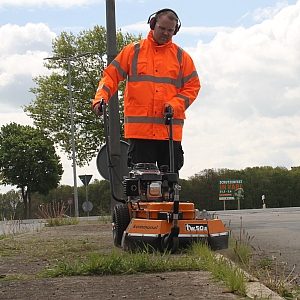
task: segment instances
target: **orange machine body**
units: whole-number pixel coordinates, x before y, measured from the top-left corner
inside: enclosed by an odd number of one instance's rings
[[[128,250],[132,249],[131,245],[134,244],[134,248],[141,247],[145,244],[150,245],[154,248],[161,250],[161,241],[162,237],[170,232],[173,225],[173,202],[141,202],[137,203],[127,203],[130,214],[130,222],[123,234],[122,245],[124,249]],[[179,229],[178,239],[181,246],[185,246],[195,242],[207,242],[213,250],[228,248],[228,232],[220,219],[216,219],[206,216],[206,218],[195,208],[193,203],[180,202],[177,225]]]

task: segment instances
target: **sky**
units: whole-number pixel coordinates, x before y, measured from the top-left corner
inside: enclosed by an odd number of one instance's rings
[[[188,0],[182,1],[176,0],[115,0],[116,26],[124,32],[146,36],[149,30],[148,17],[156,11],[163,8],[170,8],[176,11],[180,19],[181,29],[172,40],[191,55],[199,75],[202,87],[196,101],[187,109],[182,142],[185,155],[185,163],[179,176],[186,179],[205,169],[218,169],[223,168],[240,170],[249,167],[261,166],[284,167],[289,168],[300,165],[300,79],[300,0],[277,1],[269,0],[253,0],[249,1],[233,0]],[[33,77],[51,74],[43,65],[43,58],[52,56],[52,40],[63,31],[76,34],[83,30],[92,29],[96,25],[106,26],[106,0],[0,0],[0,127],[13,121],[22,125],[33,125],[32,120],[25,113],[22,107],[29,104],[35,97],[28,90],[34,86]],[[64,154],[59,152],[64,169],[64,173],[60,184],[73,185],[73,174],[72,163]],[[103,179],[98,173],[94,158],[88,167],[77,168],[77,175],[93,175],[92,179]],[[0,193],[4,193],[12,187],[0,186]],[[83,185],[78,177],[77,186]]]

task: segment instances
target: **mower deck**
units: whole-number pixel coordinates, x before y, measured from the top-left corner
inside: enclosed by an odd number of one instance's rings
[[[173,225],[173,202],[140,202],[138,203],[132,203],[128,204],[128,209],[130,216],[130,222],[123,233],[121,245],[124,250],[132,250],[145,248],[145,246],[161,251],[166,250],[162,242],[165,236],[171,232]],[[179,229],[178,237],[179,247],[185,247],[194,242],[200,242],[207,243],[212,250],[215,250],[228,248],[228,232],[220,219],[212,219],[207,213],[205,219],[198,210],[194,209],[194,203],[188,203],[180,202],[177,225]]]

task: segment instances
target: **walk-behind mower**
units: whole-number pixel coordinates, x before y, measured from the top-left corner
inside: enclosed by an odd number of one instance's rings
[[[138,249],[143,249],[176,252],[179,247],[184,247],[194,242],[202,242],[207,243],[212,250],[224,249],[228,247],[228,233],[221,220],[216,218],[214,214],[209,214],[206,210],[200,211],[194,207],[194,203],[183,202],[179,200],[179,195],[180,187],[178,183],[178,174],[174,172],[174,162],[172,128],[172,118],[173,114],[171,108],[165,115],[165,123],[169,128],[169,140],[170,166],[163,166],[159,170],[155,163],[139,163],[133,166],[123,181],[124,193],[127,197],[121,198],[117,197],[111,188],[113,198],[120,203],[114,207],[113,216],[113,237],[115,246],[121,247],[126,251],[135,251]],[[108,141],[108,137],[106,109],[106,105],[104,100],[101,105],[103,113],[106,142],[105,148],[107,153],[107,163],[109,180],[112,180],[112,167],[110,156],[110,149]]]

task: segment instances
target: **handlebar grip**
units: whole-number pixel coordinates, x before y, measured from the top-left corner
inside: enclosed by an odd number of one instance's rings
[[[173,110],[172,106],[168,105],[170,106],[165,107],[165,113],[164,111],[165,121],[165,125],[169,125],[174,114],[174,110]]]
[[[100,112],[101,112],[105,111],[103,110],[103,106],[106,105],[105,99],[103,97],[100,102],[100,104],[99,108]]]

